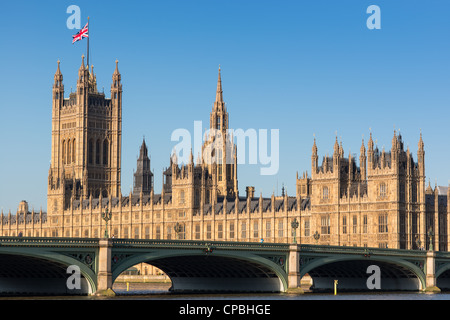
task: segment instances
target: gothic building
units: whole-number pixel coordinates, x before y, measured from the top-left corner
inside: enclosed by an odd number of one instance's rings
[[[296,193],[290,196],[285,192],[279,197],[273,194],[269,197],[255,195],[253,186],[246,186],[246,195],[239,195],[237,173],[237,151],[232,136],[228,135],[229,115],[223,97],[221,71],[219,67],[216,95],[210,114],[210,132],[195,163],[192,150],[188,163],[179,163],[175,152],[168,160],[169,166],[163,170],[161,193],[156,193],[150,163],[150,153],[144,139],[140,148],[134,178],[133,190],[127,195],[121,194],[121,147],[122,85],[117,60],[112,79],[110,99],[98,91],[93,67],[86,66],[83,58],[78,73],[77,89],[66,98],[59,61],[54,78],[52,105],[52,140],[51,163],[48,176],[47,212],[29,211],[25,201],[15,215],[1,213],[0,236],[14,236],[20,233],[25,236],[80,237],[101,237],[105,226],[100,214],[108,209],[113,215],[108,225],[110,234],[120,238],[213,240],[220,241],[246,241],[291,242],[296,237],[297,242],[330,245],[416,249],[427,248],[432,244],[435,250],[447,251],[450,246],[450,188],[425,186],[425,158],[424,143],[420,134],[416,161],[409,149],[405,150],[401,134],[394,132],[391,149],[380,151],[370,135],[367,145],[362,141],[359,158],[350,154],[346,158],[342,143],[336,139],[332,156],[324,156],[319,166],[318,147],[314,138],[311,159],[311,172],[296,178]],[[295,218],[299,222],[298,229],[293,229],[292,222]]]
[[[315,139],[312,150],[312,165],[310,178],[304,174],[302,178],[297,180],[297,189],[301,196],[309,198],[311,205],[311,216],[320,217],[314,221],[323,241],[330,244],[343,244],[359,246],[371,244],[380,247],[389,247],[414,249],[428,245],[427,233],[430,228],[434,229],[433,219],[426,219],[425,161],[424,145],[421,134],[418,145],[417,162],[415,162],[409,148],[405,152],[402,136],[394,131],[391,150],[387,153],[384,149],[380,151],[374,144],[371,133],[369,138],[367,151],[363,140],[360,150],[359,167],[352,155],[345,157],[342,144],[336,140],[332,157],[324,157],[320,167],[318,163],[318,150]],[[441,232],[446,234],[447,224],[442,221]],[[442,249],[447,249],[447,239],[439,244]]]
[[[100,194],[104,197],[111,196],[117,197],[120,193],[121,175],[121,133],[122,111],[122,91],[121,76],[118,69],[118,61],[112,77],[111,92],[111,98],[106,98],[104,93],[98,92],[96,78],[91,65],[91,70],[84,64],[84,55],[78,73],[76,92],[71,92],[68,99],[64,97],[63,76],[60,69],[59,61],[54,78],[52,108],[52,130],[51,163],[48,176],[48,188],[47,209],[50,214],[58,214],[69,207],[71,199],[79,199],[91,197],[99,198]]]

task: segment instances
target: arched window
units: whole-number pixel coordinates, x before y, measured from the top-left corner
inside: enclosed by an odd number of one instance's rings
[[[75,139],[73,139],[72,144],[72,162],[75,163],[76,159],[76,148]]]
[[[200,193],[198,189],[196,189],[195,193],[194,204],[195,206],[199,206],[200,202]]]
[[[91,138],[88,143],[88,162],[89,164],[93,164],[93,142]]]
[[[324,199],[328,199],[329,197],[329,191],[328,187],[323,187],[323,193],[322,198]]]
[[[68,150],[67,154],[67,158],[66,163],[71,163],[72,159],[72,143],[70,139],[69,139],[67,143]]]
[[[379,188],[380,196],[382,197],[386,196],[387,190],[386,185],[384,182],[380,184],[380,190]]]
[[[64,139],[62,142],[62,163],[65,164],[66,162],[66,142]]]
[[[217,158],[215,159],[218,164],[217,170],[218,174],[218,181],[222,181],[223,171],[223,167],[222,165],[223,161],[222,156],[222,151],[221,149],[217,149]]]
[[[109,157],[108,150],[108,141],[106,138],[103,142],[103,165],[108,165],[108,155]]]
[[[100,164],[100,140],[97,140],[96,143],[96,164]]]
[[[221,119],[220,116],[217,116],[216,121],[217,125],[216,129],[219,130],[220,130],[221,126],[220,127],[221,123]]]

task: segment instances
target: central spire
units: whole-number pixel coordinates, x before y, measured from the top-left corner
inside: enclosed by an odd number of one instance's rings
[[[217,87],[216,94],[216,98],[215,102],[223,102],[223,94],[222,90],[221,75],[221,69],[219,64],[218,77]]]

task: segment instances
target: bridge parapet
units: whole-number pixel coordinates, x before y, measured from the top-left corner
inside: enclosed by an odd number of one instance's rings
[[[99,238],[61,238],[53,237],[55,238],[43,237],[0,237],[0,246],[37,246],[41,247],[43,246],[54,247],[61,246],[74,247],[78,246],[87,247],[98,247],[99,243]]]
[[[236,250],[244,250],[267,251],[281,251],[285,252],[289,251],[289,244],[281,243],[270,243],[248,242],[213,241],[178,240],[164,240],[142,239],[112,239],[115,248],[124,247],[137,247],[142,248],[146,247],[157,248],[174,248],[197,249],[201,249],[207,246],[217,248],[215,249]]]
[[[345,254],[379,255],[388,256],[408,256],[425,258],[427,255],[427,251],[419,250],[393,249],[376,248],[368,247],[346,247],[336,246],[314,245],[310,245],[302,244],[299,249],[304,252],[328,253]],[[448,256],[450,259],[450,252]]]

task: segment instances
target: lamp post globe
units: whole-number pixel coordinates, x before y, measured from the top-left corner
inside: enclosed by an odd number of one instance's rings
[[[108,231],[108,221],[111,220],[112,215],[111,211],[110,213],[107,207],[105,210],[105,212],[102,212],[102,218],[105,222],[105,231],[104,236],[105,238],[109,238]]]

